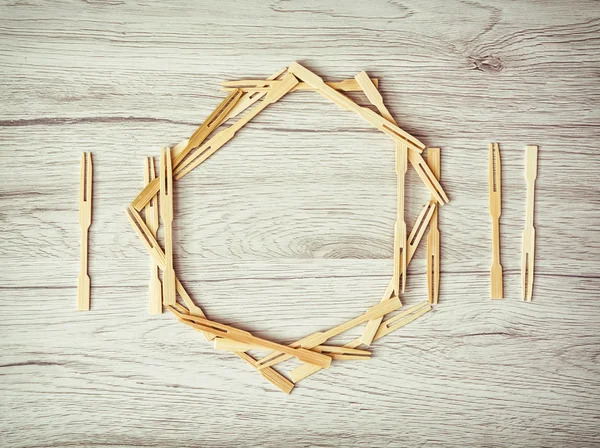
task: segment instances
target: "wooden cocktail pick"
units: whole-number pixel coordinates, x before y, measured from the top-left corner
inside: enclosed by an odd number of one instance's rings
[[[398,298],[401,292],[404,293],[406,282],[406,274],[407,260],[406,247],[407,233],[404,213],[405,193],[404,189],[405,185],[405,176],[407,169],[407,159],[408,147],[402,142],[397,142],[395,147],[397,182],[397,219],[395,224],[394,239],[394,271],[393,275],[394,283],[394,293]],[[376,106],[384,118],[394,124],[397,124],[384,103],[381,95],[364,70],[354,77],[371,103]]]
[[[355,112],[372,125],[398,142],[406,144],[411,149],[420,154],[425,147],[424,144],[410,134],[368,108],[360,106],[346,96],[326,84],[322,78],[299,64],[295,62],[289,66],[288,71],[314,88],[319,93],[344,109]]]
[[[150,296],[149,311],[151,315],[162,314],[162,288],[159,276],[159,267],[156,261],[151,256],[150,265],[150,273],[149,294]],[[156,238],[159,225],[159,219],[158,200],[155,195],[146,205],[145,210],[145,220],[148,227],[154,238]],[[154,159],[150,157],[145,158],[144,173],[144,178],[146,186],[156,178]]]
[[[535,259],[534,255],[535,245],[534,210],[534,205],[535,183],[537,176],[537,168],[538,146],[530,145],[526,147],[525,174],[527,185],[527,198],[526,225],[523,235],[522,258],[521,276],[522,284],[522,298],[526,301],[531,301],[532,297]]]
[[[173,243],[172,234],[173,212],[173,180],[171,148],[162,148],[160,155],[160,214],[164,225],[165,253],[166,260],[163,275],[163,303],[166,305],[173,305],[176,301],[175,274],[173,264]]]
[[[224,88],[221,90],[229,91],[238,89],[245,93],[267,92],[279,83],[279,80],[262,80],[243,80],[222,82],[221,84]],[[344,79],[346,80],[335,82],[326,82],[327,85],[337,90],[347,92],[352,92],[361,91],[362,89],[356,79]],[[293,92],[299,90],[315,90],[315,88],[302,81],[290,91]],[[374,78],[371,80],[376,88],[378,84],[378,80]]]
[[[78,288],[77,309],[86,311],[90,309],[90,279],[88,273],[88,234],[91,223],[92,205],[92,180],[93,174],[91,153],[84,152],[81,157],[80,174],[79,222],[81,231],[80,272],[78,282]]]
[[[427,238],[427,270],[428,300],[430,304],[438,304],[439,290],[440,268],[440,235],[438,225],[439,208],[435,208],[429,226],[429,232]],[[441,171],[441,160],[439,148],[428,148],[427,153],[427,161],[430,168],[435,177],[439,180]],[[435,196],[431,195],[431,200],[435,201]]]
[[[499,221],[501,214],[501,163],[499,147],[498,143],[490,143],[489,148],[489,206],[492,223],[492,264],[490,273],[491,287],[491,299],[503,299],[503,269],[500,260]]]

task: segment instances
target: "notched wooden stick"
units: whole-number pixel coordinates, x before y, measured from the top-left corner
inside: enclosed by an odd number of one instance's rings
[[[408,149],[405,143],[396,141],[396,155],[397,191],[397,217],[394,232],[394,270],[393,274],[394,288],[394,294],[398,297],[405,292],[407,259],[406,248],[407,232],[404,214],[405,192],[405,176],[407,169],[407,157]],[[383,99],[376,86],[364,71],[356,75],[355,79],[369,100],[379,111],[384,118],[395,125],[398,125],[385,105]]]
[[[522,298],[526,301],[531,301],[532,296],[535,261],[535,243],[534,210],[535,183],[537,176],[537,168],[538,146],[528,145],[526,148],[525,171],[525,175],[527,183],[527,195],[526,224],[523,236],[522,259],[521,277],[522,285]]]
[[[490,272],[491,288],[491,299],[503,299],[503,269],[500,260],[499,220],[501,215],[501,164],[499,147],[498,143],[489,143],[489,165],[488,169],[489,179],[489,209],[492,222],[492,264]]]
[[[88,235],[91,224],[92,206],[92,183],[93,171],[91,153],[84,152],[81,157],[80,168],[80,185],[79,208],[79,221],[81,233],[80,268],[80,273],[78,279],[77,309],[81,311],[86,311],[90,310],[90,278],[88,272]]]
[[[440,266],[440,233],[438,227],[438,219],[439,209],[435,208],[432,215],[429,226],[430,230],[427,236],[427,274],[428,296],[429,303],[434,304],[438,304],[439,294]],[[441,160],[439,148],[428,148],[427,153],[428,163],[434,176],[439,180],[441,172]],[[433,194],[430,200],[435,201]]]
[[[319,345],[310,349],[312,351],[325,354],[336,360],[356,360],[369,359],[371,352],[367,350],[350,349],[345,347],[326,345]],[[251,350],[264,350],[265,348],[259,345],[253,345],[222,338],[215,338],[214,343],[214,347],[216,350],[237,352],[245,352]]]
[[[373,126],[399,142],[404,143],[415,152],[420,153],[426,146],[416,138],[368,108],[360,106],[346,96],[327,85],[319,76],[294,61],[287,70],[298,78],[315,88],[320,94],[337,104],[344,109],[355,112],[363,118]]]
[[[164,226],[165,254],[165,268],[163,272],[163,303],[170,306],[176,302],[175,283],[175,274],[173,264],[173,238],[172,234],[173,212],[173,180],[171,148],[162,148],[160,156],[160,213]]]
[[[221,83],[224,88],[221,90],[230,91],[236,89],[238,89],[246,93],[261,92],[267,92],[279,82],[278,80],[250,80],[228,81]],[[346,80],[335,82],[326,82],[326,84],[336,90],[347,92],[357,92],[362,90],[358,83],[355,79],[346,79]],[[308,90],[313,91],[316,89],[304,82],[300,82],[297,86],[292,89],[291,92],[299,90]],[[371,81],[376,87],[378,84],[378,79],[372,77]]]
[[[149,302],[149,311],[151,315],[162,314],[162,286],[159,277],[159,267],[156,261],[151,256],[150,263]],[[158,200],[155,195],[146,205],[145,210],[145,221],[153,237],[156,238],[159,225],[159,219]],[[146,186],[156,178],[156,174],[154,160],[152,157],[146,157],[144,165],[144,180]]]

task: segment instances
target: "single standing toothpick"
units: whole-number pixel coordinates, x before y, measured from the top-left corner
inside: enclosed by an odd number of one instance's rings
[[[526,224],[523,236],[522,259],[521,277],[522,283],[522,298],[526,301],[531,301],[532,297],[535,257],[534,258],[535,240],[534,215],[534,205],[535,183],[537,176],[537,168],[538,146],[526,146],[525,174],[527,185],[527,197]]]
[[[430,223],[430,229],[427,238],[427,268],[428,298],[430,304],[438,304],[440,272],[440,235],[438,227],[439,206],[435,208]],[[439,180],[441,172],[440,148],[428,148],[427,153],[427,162],[434,176]],[[435,201],[435,196],[431,195],[431,200]]]
[[[173,180],[171,148],[162,148],[160,156],[160,214],[164,225],[165,247],[166,264],[163,274],[163,303],[166,305],[172,305],[176,303],[175,274],[173,264],[173,246],[172,233],[173,211]]]
[[[491,299],[503,299],[503,269],[500,260],[499,221],[501,214],[501,167],[499,147],[498,143],[490,143],[489,148],[489,207],[492,220],[492,248],[493,260],[490,273],[491,285]]]
[[[90,279],[88,273],[88,233],[91,223],[92,201],[92,161],[91,154],[84,152],[81,157],[80,174],[80,186],[79,221],[81,232],[80,271],[78,282],[78,292],[77,309],[86,311],[90,309]]]
[[[407,256],[406,249],[407,233],[404,213],[405,193],[405,176],[407,169],[407,165],[408,149],[405,143],[397,141],[395,147],[397,183],[397,217],[394,232],[394,269],[393,273],[394,293],[398,298],[405,291],[406,279]],[[381,95],[367,73],[363,71],[354,77],[371,103],[377,107],[383,117],[391,123],[396,125],[396,122],[387,108],[384,103]]]
[[[150,314],[162,314],[162,298],[161,283],[159,277],[159,267],[155,260],[151,258],[150,263],[150,280],[149,289],[150,299],[149,310]],[[154,238],[156,238],[159,225],[158,197],[154,196],[145,207],[145,221]],[[144,181],[146,186],[156,178],[154,159],[150,157],[145,158],[144,175]]]

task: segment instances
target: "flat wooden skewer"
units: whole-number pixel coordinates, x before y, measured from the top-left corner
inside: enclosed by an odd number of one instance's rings
[[[535,249],[534,207],[535,183],[537,176],[537,168],[538,146],[528,145],[526,148],[525,173],[527,184],[527,197],[526,224],[523,236],[522,261],[521,275],[522,285],[522,298],[526,301],[531,301],[532,297],[535,259],[534,253]]]
[[[159,277],[159,267],[156,261],[151,256],[150,263],[150,274],[149,293],[150,297],[149,306],[149,311],[151,315],[162,314],[162,286]],[[153,197],[148,203],[145,208],[145,221],[152,235],[156,238],[159,225],[159,214],[157,197]],[[156,178],[154,159],[150,157],[145,158],[144,175],[145,186]]]
[[[503,299],[503,270],[500,259],[499,219],[501,215],[501,163],[499,147],[498,143],[489,143],[489,165],[488,169],[489,175],[489,208],[492,221],[492,264],[490,273],[491,287],[491,299]]]
[[[230,339],[250,345],[257,345],[270,350],[274,350],[296,358],[300,361],[315,365],[324,368],[329,368],[331,361],[331,357],[311,351],[305,348],[294,348],[254,336],[250,333],[236,328],[197,316],[182,314],[173,307],[169,306],[169,310],[175,314],[183,323],[196,329],[209,332],[223,338]],[[261,369],[267,366],[259,365]]]
[[[394,293],[398,298],[401,292],[404,293],[406,282],[406,268],[407,262],[406,245],[407,233],[404,215],[404,196],[405,176],[407,169],[407,157],[408,149],[404,143],[396,141],[396,155],[397,191],[397,219],[395,224],[394,239]],[[384,103],[381,95],[364,70],[355,76],[356,81],[371,103],[376,106],[382,116],[391,123],[397,124]]]
[[[398,142],[406,144],[411,149],[420,154],[425,147],[424,144],[408,133],[368,108],[360,106],[346,96],[327,85],[319,76],[294,61],[287,70],[298,78],[315,88],[320,94],[337,104],[344,109],[355,112],[376,128],[388,135]]]
[[[88,234],[91,223],[92,205],[92,181],[93,173],[91,153],[84,152],[81,157],[80,170],[80,186],[79,209],[79,221],[81,232],[80,267],[80,271],[78,279],[78,286],[77,309],[81,311],[86,311],[90,310],[90,279],[88,273]]]
[[[242,93],[234,91],[228,95],[198,128],[190,138],[183,141],[173,148],[174,155],[172,158],[173,169],[177,168],[184,160],[191,151],[202,144],[209,134],[221,125],[228,117],[230,112],[240,100]],[[149,183],[138,195],[132,203],[136,210],[141,211],[150,200],[158,193],[160,186],[160,181],[157,177]]]
[[[431,310],[430,304],[426,301],[399,313],[381,324],[373,340],[377,340],[394,331],[412,322],[424,314]],[[301,380],[321,370],[320,368],[307,364],[303,364],[290,372],[290,376],[293,382],[297,383]],[[352,341],[344,345],[344,347],[351,348],[355,348],[361,345],[361,338],[357,338]]]
[[[437,206],[434,201],[430,201],[424,206],[415,223],[407,240],[407,266],[409,265],[429,223]],[[382,316],[368,322],[360,338],[361,342],[368,346],[373,342],[376,333],[382,324],[383,316]],[[392,278],[380,302],[384,302],[394,297],[394,282]]]
[[[353,328],[367,321],[384,315],[401,307],[402,305],[399,298],[395,297],[387,301],[380,303],[370,308],[364,314],[324,332],[316,332],[291,344],[289,346],[295,348],[300,347],[310,349],[323,344],[329,339]],[[280,353],[274,352],[258,360],[259,368],[270,367],[281,362],[284,362],[292,357],[284,352]]]
[[[358,360],[369,359],[371,352],[367,350],[349,349],[351,348],[327,345],[319,345],[310,349],[313,351],[326,354],[334,360]],[[214,348],[217,350],[239,352],[244,352],[255,349],[264,350],[264,347],[254,345],[246,344],[231,340],[222,338],[215,338],[214,343]]]
[[[173,239],[172,234],[173,212],[173,180],[171,150],[170,148],[162,148],[160,155],[160,213],[164,226],[165,248],[165,257],[166,261],[163,276],[164,283],[163,288],[163,303],[170,306],[176,302],[175,287],[175,273],[173,265]]]
[[[245,93],[262,92],[267,92],[275,85],[281,81],[275,80],[240,80],[238,81],[227,81],[221,83],[225,91],[230,91],[235,89],[239,89]],[[347,92],[354,92],[361,91],[361,88],[355,79],[344,79],[346,80],[335,82],[326,82],[326,84],[336,90]],[[293,92],[299,90],[315,90],[315,88],[302,81],[290,91]],[[371,82],[377,87],[378,83],[378,79],[372,77]]]
[[[438,227],[438,220],[439,208],[435,208],[429,226],[429,232],[427,238],[427,273],[428,295],[429,304],[438,304],[439,292],[440,270],[440,233]],[[432,172],[439,181],[441,171],[441,160],[439,148],[428,148],[427,153],[427,160]],[[433,202],[436,198],[432,195],[431,198]]]

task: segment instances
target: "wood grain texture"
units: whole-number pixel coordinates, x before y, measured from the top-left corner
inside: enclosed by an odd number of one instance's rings
[[[263,2],[30,1],[0,3],[0,167],[0,265],[0,446],[174,446],[367,446],[588,447],[600,444],[600,352],[599,265],[600,7],[597,1],[439,1],[309,2],[274,0]],[[440,305],[417,321],[373,344],[370,362],[341,361],[300,383],[287,397],[232,354],[217,352],[197,333],[164,314],[151,319],[147,313],[148,258],[123,211],[142,187],[143,158],[187,138],[223,98],[220,81],[266,77],[295,60],[330,81],[351,78],[362,70],[379,79],[383,98],[401,127],[427,145],[442,147],[443,185],[452,201],[440,209],[442,267]],[[270,106],[195,172],[175,183],[174,253],[176,273],[209,317],[285,344],[339,324],[377,303],[391,278],[395,195],[394,149],[387,137],[313,92],[294,92]],[[78,192],[80,152],[94,152],[94,223],[89,234],[89,272],[93,282],[93,312],[74,311],[79,263]],[[499,141],[502,148],[502,259],[504,270],[504,301],[489,301],[490,220],[488,211],[487,143]],[[535,213],[536,269],[533,302],[520,301],[521,236],[525,223],[523,147],[539,144]],[[427,297],[423,244],[410,265],[403,304],[415,305]],[[410,166],[406,178],[406,221],[409,229],[429,195]],[[351,93],[363,105],[368,104],[362,95]]]

